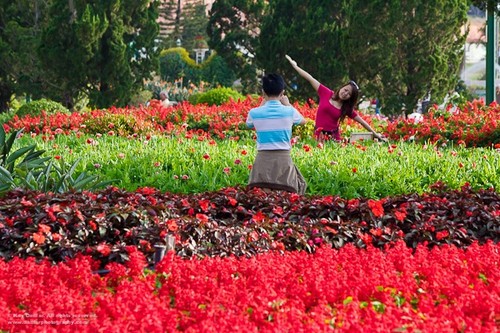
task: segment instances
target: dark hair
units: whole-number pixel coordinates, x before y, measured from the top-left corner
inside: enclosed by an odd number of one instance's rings
[[[285,85],[284,80],[279,74],[272,73],[270,74],[264,75],[262,78],[262,88],[265,94],[271,97],[276,97],[280,95],[283,91],[285,89]]]
[[[352,80],[347,83],[343,85],[338,89],[335,92],[334,96],[334,100],[339,100],[338,92],[344,87],[350,85],[352,88],[352,92],[350,98],[342,103],[340,121],[344,120],[346,116],[351,115],[358,100],[359,94],[359,86]]]

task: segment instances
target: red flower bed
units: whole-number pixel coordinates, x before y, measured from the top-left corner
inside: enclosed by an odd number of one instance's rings
[[[229,102],[221,106],[193,105],[185,102],[173,107],[165,107],[153,100],[150,106],[144,107],[117,108],[113,107],[104,110],[95,110],[84,113],[60,114],[48,116],[44,114],[35,117],[27,116],[20,118],[16,116],[4,126],[6,131],[24,129],[24,133],[42,134],[49,140],[53,135],[74,133],[111,133],[115,135],[150,134],[154,132],[159,132],[169,135],[192,135],[200,131],[217,137],[224,138],[227,132],[236,133],[241,129],[246,129],[245,121],[248,111],[252,108],[260,104],[260,101],[250,98],[240,102]],[[306,118],[314,119],[315,113],[315,106],[301,105],[295,105]]]
[[[259,105],[261,101],[249,97],[243,101],[225,103],[221,106],[195,105],[185,102],[173,107],[164,107],[157,101],[152,101],[150,106],[118,108],[114,107],[82,113],[47,115],[43,113],[39,116],[27,116],[20,118],[16,116],[8,123],[3,125],[6,132],[22,129],[32,135],[43,135],[43,139],[50,140],[56,135],[75,133],[79,135],[85,133],[127,136],[132,135],[150,135],[154,133],[191,137],[197,135],[217,138],[236,137],[241,134],[253,135],[253,131],[248,130],[245,122],[249,110]],[[294,103],[294,107],[298,109],[305,118],[314,119],[317,107],[312,100],[307,104]],[[348,119],[345,124],[358,126],[353,120]],[[371,125],[371,120],[368,116],[363,118]]]
[[[96,263],[84,256],[53,266],[47,262],[36,264],[33,259],[27,260],[15,259],[8,263],[0,261],[0,329],[12,332],[266,332],[428,332],[497,332],[500,312],[499,286],[500,276],[498,246],[489,242],[481,246],[474,242],[467,250],[445,245],[431,249],[419,245],[414,253],[401,241],[392,248],[382,251],[371,246],[361,249],[348,245],[339,250],[322,247],[314,255],[303,252],[269,253],[250,258],[206,258],[202,260],[185,260],[172,254],[165,257],[154,272],[141,270],[145,262],[141,253],[129,247],[131,259],[126,266],[114,263],[109,265],[111,273],[103,277],[90,272]]]
[[[403,120],[391,122],[387,126],[386,131],[391,139],[398,139],[409,140],[412,136],[415,141],[421,142],[444,143],[453,142],[456,144],[463,144],[467,146],[491,146],[496,144],[500,144],[500,106],[493,102],[490,106],[486,106],[482,100],[478,100],[468,103],[463,107],[452,112],[433,109],[424,116],[422,121],[416,122],[413,120]]]

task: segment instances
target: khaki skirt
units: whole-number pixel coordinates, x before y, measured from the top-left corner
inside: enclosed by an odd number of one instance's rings
[[[305,193],[307,185],[305,179],[292,161],[289,150],[263,150],[258,152],[251,171],[249,180],[248,187],[252,187],[267,188],[275,190],[283,190],[296,193],[303,194]]]

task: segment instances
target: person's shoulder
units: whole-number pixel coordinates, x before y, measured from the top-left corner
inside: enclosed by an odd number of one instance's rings
[[[333,90],[332,90],[323,84],[321,82],[318,88],[318,94],[333,94]]]

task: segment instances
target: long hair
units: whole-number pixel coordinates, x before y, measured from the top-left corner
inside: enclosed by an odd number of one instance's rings
[[[342,101],[341,113],[340,122],[344,120],[346,116],[351,115],[358,100],[359,94],[359,86],[353,81],[349,81],[349,82],[343,85],[338,89],[335,91],[334,98],[332,99],[339,101],[340,99],[338,93],[343,87],[348,86],[350,85],[352,88],[352,92],[350,97],[348,100]]]

